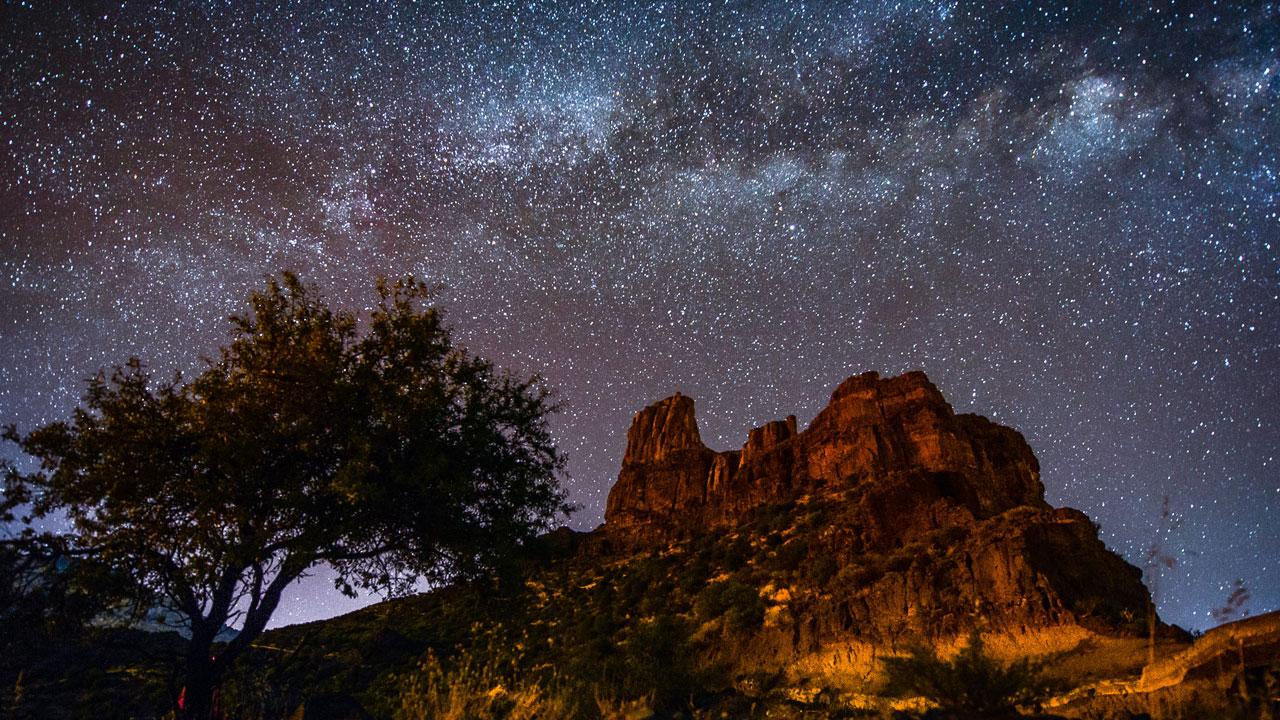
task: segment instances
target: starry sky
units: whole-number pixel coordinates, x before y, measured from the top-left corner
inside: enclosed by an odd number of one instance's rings
[[[1140,566],[1153,547],[1175,561],[1158,579],[1161,616],[1190,628],[1208,628],[1238,578],[1250,590],[1253,614],[1280,608],[1280,43],[1277,3],[849,2],[688,1],[419,3],[193,2],[3,3],[0,35],[0,420],[28,429],[69,415],[93,373],[137,355],[160,374],[194,369],[230,337],[226,319],[269,274],[293,268],[342,308],[369,308],[375,276],[412,274],[434,285],[458,340],[507,369],[543,375],[564,408],[554,421],[580,530],[599,524],[634,412],[677,391],[696,398],[703,440],[718,451],[741,446],[749,428],[794,412],[804,427],[847,375],[925,370],[958,412],[977,412],[1022,431],[1039,457],[1050,502],[1086,510],[1109,545]],[[321,573],[293,590],[274,624],[321,618],[353,608]]]

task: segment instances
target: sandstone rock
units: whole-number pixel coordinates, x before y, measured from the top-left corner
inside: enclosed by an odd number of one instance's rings
[[[660,462],[682,451],[706,449],[701,441],[694,414],[694,400],[678,393],[673,396],[648,407],[637,414],[628,433],[628,444],[624,459],[624,464]]]
[[[835,389],[830,402],[805,431],[798,433],[794,416],[751,430],[741,452],[714,453],[701,443],[691,398],[677,394],[640,411],[633,422],[619,479],[609,495],[605,518],[608,525],[631,528],[646,535],[680,534],[680,528],[734,522],[748,509],[800,492],[831,492],[905,472],[933,473],[939,493],[954,498],[981,518],[1021,505],[1045,507],[1036,458],[1020,434],[975,415],[956,415],[924,373],[916,372],[885,380],[873,372],[851,377]]]
[[[854,641],[892,648],[899,642],[962,637],[976,626],[1017,638],[1030,638],[1053,650],[1095,631],[1108,633],[1145,614],[1150,602],[1139,571],[1102,545],[1090,520],[1077,510],[1052,508],[1044,501],[1037,459],[1020,433],[976,415],[956,415],[924,373],[914,372],[887,379],[865,372],[838,385],[827,407],[801,432],[793,416],[751,430],[741,450],[715,453],[700,442],[692,399],[677,394],[636,414],[619,478],[609,495],[604,525],[587,545],[594,548],[637,549],[690,538],[718,528],[730,533],[762,506],[790,501],[793,513],[822,513],[822,527],[802,535],[793,528],[789,537],[806,545],[809,560],[834,558],[839,571],[821,592],[796,589],[785,613],[774,611],[763,654],[796,661]]]
[[[694,401],[690,398],[678,394],[646,408],[637,414],[628,432],[628,442],[619,478],[609,496],[606,509],[606,520],[618,526],[658,526],[683,515],[690,509],[704,506],[715,454],[701,442],[694,416]]]

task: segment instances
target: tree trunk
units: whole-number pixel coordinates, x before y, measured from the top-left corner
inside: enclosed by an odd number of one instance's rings
[[[215,662],[211,656],[212,635],[196,630],[188,647],[186,663],[185,684],[180,701],[179,717],[189,720],[210,720],[217,717],[215,699],[220,679],[219,672],[220,664]]]
[[[253,601],[245,612],[243,627],[234,639],[219,648],[217,658],[213,658],[212,649],[215,638],[224,625],[235,582],[226,582],[227,591],[222,604],[215,604],[214,610],[206,617],[191,617],[192,631],[186,661],[186,682],[182,704],[177,715],[185,720],[209,720],[221,716],[216,697],[224,674],[228,672],[234,660],[260,636],[278,604],[281,593],[312,562],[309,558],[302,562],[294,562],[292,568],[283,568],[271,582],[259,598],[256,593]]]

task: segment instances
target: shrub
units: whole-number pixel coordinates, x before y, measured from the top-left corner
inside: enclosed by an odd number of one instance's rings
[[[791,526],[793,518],[791,514],[795,507],[795,503],[781,503],[779,504],[767,504],[757,508],[753,517],[762,534],[767,534],[773,532],[779,532]]]
[[[780,570],[791,571],[795,570],[808,555],[809,551],[807,542],[799,539],[791,539],[776,550],[775,567]]]
[[[709,560],[704,554],[699,553],[680,574],[678,580],[678,585],[680,589],[689,594],[693,594],[702,589],[711,575],[711,565]]]
[[[810,566],[806,575],[808,580],[817,585],[825,585],[835,574],[839,565],[831,555],[824,555],[816,561]]]
[[[860,559],[862,564],[845,565],[839,570],[836,576],[836,584],[851,589],[861,588],[872,584],[884,574],[885,569],[882,565],[882,559],[874,556],[864,556]]]
[[[642,617],[653,616],[670,612],[672,608],[674,586],[667,581],[654,586],[652,591],[644,596],[636,608]]]
[[[732,630],[742,630],[762,625],[766,608],[760,597],[753,590],[753,595],[749,597],[742,596],[725,613],[726,627]]]
[[[800,522],[799,526],[807,530],[814,530],[819,529],[826,523],[826,514],[824,510],[820,508],[805,515]]]
[[[756,589],[748,585],[732,580],[709,584],[698,597],[694,607],[702,619],[710,620],[724,615],[726,626],[732,629],[743,629],[759,625],[763,620],[765,605]]]
[[[623,700],[647,699],[658,710],[673,710],[685,703],[700,687],[691,658],[692,652],[688,640],[688,629],[683,622],[670,616],[663,615],[633,627],[622,649],[621,666],[617,668],[615,694]]]
[[[740,536],[733,541],[726,550],[724,556],[723,560],[725,568],[731,571],[735,571],[740,569],[745,566],[752,556],[752,552],[750,542],[745,536]]]
[[[515,720],[562,717],[567,714],[566,704],[557,694],[531,680],[512,680],[512,668],[505,668],[493,661],[483,662],[466,651],[448,670],[429,652],[418,664],[417,672],[405,679],[401,696],[401,705],[395,716],[399,720],[485,720],[494,719]]]
[[[888,693],[898,695],[919,694],[946,711],[968,716],[982,716],[1010,712],[1016,705],[1034,701],[1048,695],[1048,687],[1040,677],[1038,666],[1025,659],[1002,665],[985,654],[980,634],[975,631],[970,637],[966,646],[951,660],[940,659],[932,650],[921,647],[913,648],[908,656],[884,659]]]

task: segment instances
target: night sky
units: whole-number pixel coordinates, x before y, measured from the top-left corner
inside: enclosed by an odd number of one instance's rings
[[[1188,627],[1208,628],[1238,578],[1250,591],[1253,614],[1280,608],[1280,43],[1280,7],[1272,3],[1112,3],[650,2],[531,2],[405,6],[377,1],[320,11],[317,3],[188,2],[103,4],[58,11],[44,2],[4,2],[0,31],[0,419],[27,429],[68,416],[95,372],[137,355],[160,374],[193,370],[230,338],[227,318],[269,274],[292,268],[339,307],[368,308],[375,276],[412,274],[434,285],[459,341],[508,369],[543,375],[564,406],[553,427],[567,456],[576,529],[599,524],[634,412],[677,391],[696,398],[703,440],[717,451],[741,446],[750,428],[794,412],[804,427],[847,375],[925,370],[958,412],[977,412],[1022,431],[1039,457],[1050,503],[1081,508],[1099,523],[1106,543],[1140,566],[1153,546],[1176,561],[1157,585],[1161,616]],[[290,594],[275,624],[325,617],[354,607],[317,576]]]

